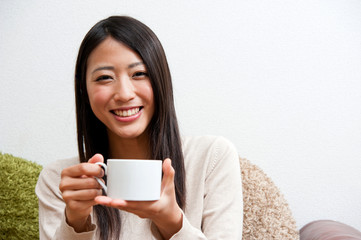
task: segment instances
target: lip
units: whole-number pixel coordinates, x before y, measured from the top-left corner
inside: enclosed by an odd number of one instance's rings
[[[138,105],[140,106],[135,106],[123,107],[110,110],[113,111],[111,112],[118,110],[122,110],[120,111],[127,110],[128,110],[136,108],[141,108],[144,106]]]
[[[139,118],[141,115],[143,111],[144,107],[143,106],[139,106],[137,107],[125,107],[113,110],[111,112],[116,120],[120,122],[130,122],[135,120]],[[133,109],[135,108],[139,108],[139,112],[131,116],[119,116],[114,113],[115,110],[125,111],[128,110]]]

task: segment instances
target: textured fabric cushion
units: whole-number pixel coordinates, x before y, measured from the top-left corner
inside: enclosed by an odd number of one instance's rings
[[[243,230],[243,240],[247,240],[284,239],[299,239],[299,233],[294,219],[287,203],[280,191],[269,177],[258,167],[245,159],[240,159],[240,163],[242,175],[243,197],[244,207]]]
[[[0,187],[1,191],[0,196],[0,239],[5,239],[9,240],[14,239],[39,239],[38,220],[38,202],[35,193],[35,186],[42,167],[35,163],[7,154],[0,153]]]

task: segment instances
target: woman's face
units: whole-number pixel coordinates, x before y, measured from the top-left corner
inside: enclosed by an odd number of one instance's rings
[[[86,77],[86,85],[90,103],[92,110],[96,116],[107,128],[110,139],[114,138],[129,139],[139,137],[144,134],[147,127],[154,113],[154,103],[153,92],[150,80],[148,76],[146,67],[139,55],[125,45],[117,41],[110,37],[108,37],[92,51],[88,59]]]

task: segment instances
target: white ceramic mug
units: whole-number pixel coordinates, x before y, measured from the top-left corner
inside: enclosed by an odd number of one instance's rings
[[[96,178],[96,179],[102,187],[106,194],[113,199],[120,199],[132,201],[149,201],[158,200],[160,197],[162,170],[162,160],[150,160],[128,159],[108,159],[106,164],[100,162],[94,163],[103,167],[105,171],[105,175],[107,176],[107,187],[100,178]]]

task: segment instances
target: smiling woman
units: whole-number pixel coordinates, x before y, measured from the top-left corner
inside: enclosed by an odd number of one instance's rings
[[[221,137],[208,136],[194,137],[181,137],[175,112],[171,77],[164,51],[156,35],[144,24],[130,17],[114,16],[98,22],[86,35],[80,47],[75,71],[75,89],[79,156],[72,159],[58,161],[47,166],[40,175],[36,189],[39,201],[40,239],[47,239],[152,239],[240,239],[242,230],[242,192],[238,153],[232,143]],[[101,184],[95,179],[103,177],[103,170],[98,166],[99,162],[106,162],[110,159],[161,159],[163,172],[160,199],[155,201],[127,201],[102,195]]]
[[[143,134],[147,134],[145,131],[150,122],[154,112],[154,107],[153,92],[150,80],[147,74],[146,68],[139,55],[128,47],[110,37],[97,46],[90,55],[88,60],[86,78],[87,91],[89,96],[89,100],[92,110],[97,118],[107,127],[109,137],[113,139],[110,142],[131,138],[135,140],[141,139]],[[151,156],[141,156],[148,159]]]

